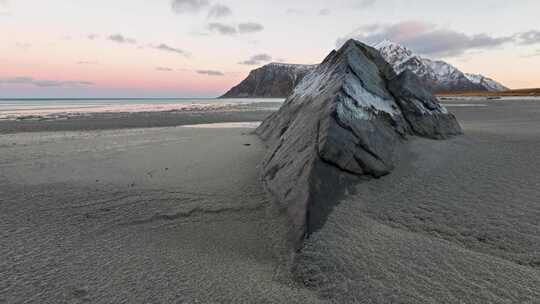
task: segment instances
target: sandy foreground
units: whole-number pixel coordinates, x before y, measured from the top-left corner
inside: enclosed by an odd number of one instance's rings
[[[42,129],[56,132],[40,132],[37,122],[26,123],[24,129],[12,121],[0,140],[0,303],[527,303],[540,303],[540,103],[536,101],[451,101],[446,101],[464,127],[466,135],[447,141],[413,139],[398,156],[400,162],[394,173],[384,178],[361,183],[336,207],[323,228],[307,240],[305,250],[299,255],[293,278],[285,276],[279,255],[284,227],[281,217],[273,211],[259,181],[258,166],[265,152],[263,146],[248,128],[200,128],[178,127],[139,128],[133,119],[124,129],[84,131],[47,121]],[[237,119],[204,119],[200,122],[242,121]],[[103,119],[103,130],[115,124]],[[149,118],[143,127],[154,126]]]

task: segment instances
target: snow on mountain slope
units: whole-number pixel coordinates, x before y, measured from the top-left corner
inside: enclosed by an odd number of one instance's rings
[[[474,74],[466,73],[465,76],[471,81],[475,83],[480,83],[490,91],[496,92],[499,91],[506,91],[510,89],[492,79],[479,74]]]
[[[416,74],[431,92],[451,92],[489,91],[494,92],[507,90],[507,88],[494,80],[481,75],[471,74],[466,74],[446,62],[424,58],[415,54],[409,49],[396,43],[386,40],[375,46],[381,53],[385,60],[389,62],[398,74],[405,70],[409,70]],[[250,72],[246,79],[223,95],[222,98],[255,98],[259,97],[272,98],[281,98],[289,96],[304,77],[317,67],[317,65],[309,65],[278,63],[271,63]]]
[[[503,91],[508,89],[506,87],[491,79],[481,75],[465,74],[453,66],[443,61],[427,59],[415,54],[409,49],[403,46],[393,42],[386,40],[374,46],[376,47],[381,53],[386,60],[392,65],[398,74],[407,69],[414,73],[434,92],[478,91]]]

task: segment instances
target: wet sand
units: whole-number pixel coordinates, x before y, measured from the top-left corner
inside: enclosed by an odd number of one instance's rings
[[[265,152],[261,143],[245,128],[208,128],[162,127],[137,129],[95,130],[90,123],[75,131],[16,133],[21,130],[40,131],[39,122],[31,122],[32,128],[6,128],[0,124],[0,166],[0,303],[526,303],[539,303],[540,295],[540,124],[540,103],[532,101],[469,102],[488,106],[463,106],[467,101],[445,101],[450,107],[464,127],[466,135],[447,141],[413,139],[398,156],[401,160],[395,172],[383,178],[362,183],[334,209],[325,226],[307,241],[291,280],[284,273],[279,255],[284,229],[280,216],[274,214],[258,178],[258,165]],[[40,127],[46,130],[67,130],[75,128],[51,127],[50,121]],[[161,122],[148,118],[144,126],[160,126]],[[229,122],[206,117],[200,122]],[[114,122],[103,118],[103,125],[114,127]]]
[[[223,111],[179,111],[157,112],[121,113],[93,113],[84,115],[64,117],[63,119],[48,119],[44,117],[39,117],[30,119],[10,120],[0,120],[0,134],[6,134],[26,132],[63,131],[76,131],[109,130],[139,128],[167,127],[218,122],[254,122],[263,120],[272,113],[272,110],[257,110],[249,109],[254,105],[250,105],[243,109],[237,106],[236,109]],[[277,106],[275,103],[271,106]]]

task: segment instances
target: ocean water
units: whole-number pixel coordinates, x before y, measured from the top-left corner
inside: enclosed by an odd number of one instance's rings
[[[123,113],[169,111],[220,111],[250,109],[254,110],[277,109],[284,99],[214,99],[216,98],[197,99],[173,98],[171,99],[0,99],[0,119],[25,119],[40,118],[59,119],[73,116],[88,115],[94,113]]]
[[[184,98],[154,99],[135,98],[131,99],[4,99],[0,99],[0,120],[33,119],[64,119],[68,117],[90,115],[94,113],[124,113],[170,111],[229,111],[252,110],[277,110],[285,99],[262,99],[258,98],[248,99]],[[450,108],[455,107],[484,107],[500,101],[540,101],[540,97],[504,97],[494,100],[490,100],[485,97],[445,97],[440,100],[443,105]]]

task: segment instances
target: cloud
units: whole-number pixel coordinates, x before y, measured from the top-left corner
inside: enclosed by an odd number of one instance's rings
[[[238,64],[249,65],[259,65],[264,62],[268,62],[272,60],[272,58],[270,55],[266,54],[258,54],[251,57],[247,60],[241,62]]]
[[[181,14],[186,13],[190,13],[197,12],[206,7],[210,4],[208,0],[173,0],[171,5],[174,12]]]
[[[222,35],[233,35],[237,34],[238,31],[237,31],[236,27],[229,25],[221,23],[215,22],[211,23],[209,23],[207,27],[210,31],[218,33]]]
[[[32,45],[29,43],[23,42],[25,43],[19,42],[18,42],[14,45],[18,48],[25,49],[23,50],[29,49]]]
[[[524,45],[528,45],[540,43],[540,31],[536,30],[531,30],[531,31],[519,33],[515,35],[515,38],[518,43]]]
[[[189,53],[179,48],[172,47],[166,44],[163,43],[156,46],[153,46],[153,48],[159,50],[163,51],[168,52],[179,54],[186,57],[189,57]]]
[[[218,4],[214,5],[213,5],[208,12],[208,17],[211,18],[223,18],[232,15],[232,10],[228,7],[224,5]]]
[[[115,42],[123,44],[136,44],[137,42],[135,39],[126,37],[120,34],[109,35],[108,39]]]
[[[4,84],[9,85],[13,84],[32,85],[40,87],[72,87],[87,86],[91,86],[95,84],[93,82],[85,81],[70,81],[48,80],[38,80],[31,77],[15,77],[13,78],[8,78],[0,79],[0,85]]]
[[[362,26],[352,33],[345,37],[339,38],[336,45],[341,46],[348,38],[353,38],[372,45],[377,43],[386,39],[402,44],[421,54],[442,57],[456,57],[462,55],[467,51],[497,47],[514,40],[512,36],[493,37],[486,34],[469,35],[448,29],[439,28],[431,24],[417,21],[406,21],[393,24],[371,24]]]
[[[536,51],[531,54],[529,54],[521,56],[523,58],[528,58],[539,57],[540,55],[540,49],[537,49]]]
[[[146,47],[166,52],[178,54],[186,57],[190,57],[190,53],[182,49],[170,46],[164,43],[156,45],[151,45],[149,43]],[[109,40],[119,43],[124,44],[137,44],[137,40],[123,36],[122,34],[115,34],[108,37]],[[91,34],[86,36],[87,38],[93,40],[99,37],[97,34]],[[146,46],[140,45],[136,48],[140,49],[144,49]]]
[[[331,14],[331,10],[326,8],[325,9],[321,9],[318,14],[321,16],[326,16]]]
[[[77,64],[80,65],[99,65],[99,63],[95,61],[78,61]]]
[[[305,11],[301,9],[291,8],[287,9],[286,12],[287,14],[296,15],[301,15],[305,14]]]
[[[248,23],[242,23],[238,25],[238,29],[239,33],[243,34],[246,33],[253,33],[262,31],[264,28],[264,26],[258,23],[250,22],[246,22]]]
[[[6,9],[8,8],[9,4],[8,0],[0,0],[0,9]],[[11,14],[7,11],[4,11],[0,10],[0,15],[3,16],[8,16]]]
[[[228,35],[230,36],[238,34],[249,34],[259,32],[263,30],[264,26],[258,23],[251,22],[241,23],[236,26],[228,24],[216,22],[212,22],[207,25],[207,29],[212,32],[217,33],[223,35]]]
[[[173,71],[173,69],[166,67],[156,67],[155,69],[156,71],[169,72]]]
[[[212,76],[224,76],[225,74],[223,72],[215,70],[197,70],[196,72],[199,74],[207,75]]]
[[[376,2],[376,0],[358,0],[353,6],[357,8],[363,8],[371,6],[375,4]]]

